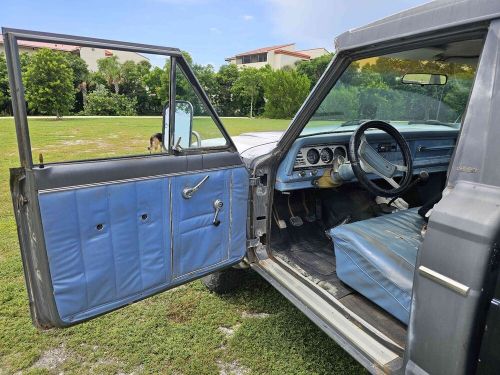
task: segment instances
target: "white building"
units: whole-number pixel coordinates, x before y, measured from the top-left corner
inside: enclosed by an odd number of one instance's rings
[[[87,64],[90,71],[97,71],[97,60],[114,55],[118,57],[118,61],[123,62],[130,60],[137,63],[141,61],[150,61],[146,57],[138,53],[125,51],[120,51],[78,46],[30,41],[19,40],[18,43],[19,53],[32,53],[41,48],[47,48],[64,52],[74,53],[80,56]],[[5,52],[3,40],[3,36],[0,34],[0,52]]]
[[[261,48],[238,54],[232,57],[224,59],[231,64],[235,64],[239,67],[249,67],[260,68],[270,64],[272,69],[280,69],[286,66],[294,67],[297,62],[302,61],[306,61],[329,53],[329,51],[324,48],[318,48],[296,51],[295,48],[295,42],[290,44],[286,44]]]

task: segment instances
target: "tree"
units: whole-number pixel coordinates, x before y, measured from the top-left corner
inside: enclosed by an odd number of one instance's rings
[[[193,64],[192,66],[193,72],[194,72],[202,87],[211,101],[214,100],[217,88],[216,75],[213,66],[209,64],[205,65]]]
[[[141,114],[147,112],[148,102],[148,93],[144,81],[145,77],[149,72],[151,66],[148,61],[147,64],[136,64],[134,61],[128,60],[121,65],[121,72],[120,74],[121,78],[120,93],[125,95],[130,98],[135,100],[137,104],[136,111]]]
[[[73,84],[76,89],[80,84],[88,79],[89,72],[88,67],[85,61],[79,56],[73,53],[65,53],[64,56],[66,60],[68,66],[72,69],[73,73]]]
[[[216,76],[216,91],[214,95],[214,104],[219,114],[225,116],[233,116],[238,114],[239,103],[234,96],[231,90],[232,87],[238,78],[239,74],[238,68],[233,63],[228,65],[222,65],[219,70]]]
[[[263,95],[262,84],[262,74],[258,69],[254,68],[245,68],[240,72],[239,76],[234,83],[232,87],[232,93],[240,96],[246,100],[248,100],[250,104],[250,117],[253,118],[254,109],[254,105],[259,95]]]
[[[63,115],[69,113],[73,106],[74,102],[73,71],[69,66],[66,58],[63,53],[43,48],[33,54],[25,75],[26,98],[29,104],[29,107],[43,114],[55,115],[59,118]]]
[[[330,91],[315,113],[315,120],[324,120],[340,118],[346,120],[359,118],[359,91],[357,87],[340,85],[334,88],[336,89]]]
[[[148,95],[148,106],[149,110],[155,113],[161,112],[163,107],[162,102],[162,75],[164,75],[164,70],[158,67],[153,67],[143,78],[143,82],[146,88]]]
[[[265,107],[265,114],[271,118],[291,118],[297,111],[309,92],[310,88],[310,80],[304,75],[300,74],[294,70],[285,71],[283,70],[278,70],[272,72],[267,75],[264,85],[266,102]]]
[[[31,61],[31,55],[25,52],[21,53],[20,54],[20,64],[22,76],[23,77],[25,76],[26,72]]]
[[[2,52],[0,52],[0,113],[4,112],[8,109],[10,102],[10,98],[9,85],[7,69],[5,54]]]
[[[97,60],[98,67],[98,71],[104,78],[107,82],[109,86],[114,88],[114,91],[117,95],[119,92],[119,86],[122,80],[121,73],[121,65],[116,55],[104,58]]]
[[[126,116],[135,115],[136,100],[123,95],[109,92],[104,85],[98,85],[94,91],[88,94],[88,96],[84,111],[84,114],[89,115],[98,115],[103,116],[107,115]]]
[[[296,67],[298,73],[302,74],[308,77],[311,83],[311,89],[312,89],[326,69],[326,68],[332,59],[333,54],[326,54],[319,57],[310,60],[302,61],[298,62]]]
[[[88,67],[85,61],[79,56],[75,54],[71,53],[65,53],[64,55],[66,58],[68,66],[72,69],[73,73],[73,85],[75,89],[75,98],[74,111],[77,112],[81,111],[83,109],[86,99],[88,82],[89,76],[89,72]]]
[[[136,64],[137,68],[138,71],[140,76],[143,77],[148,74],[152,67],[151,63],[150,62],[146,60],[142,60]]]

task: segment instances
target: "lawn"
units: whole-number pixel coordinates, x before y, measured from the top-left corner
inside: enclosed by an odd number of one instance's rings
[[[31,324],[15,225],[9,192],[9,168],[19,165],[13,119],[0,119],[0,184],[0,374],[21,372],[28,374],[63,373],[68,374],[97,373],[240,374],[307,374],[362,373],[363,369],[348,355],[275,290],[254,274],[250,273],[239,291],[231,295],[222,297],[209,293],[199,281],[174,289],[99,318],[64,330],[37,331]],[[92,119],[78,118],[59,121],[38,119],[30,120],[35,160],[42,152],[45,162],[139,153],[144,153],[150,135],[160,130],[160,118],[134,118]],[[289,122],[285,120],[247,119],[223,119],[232,136],[247,131],[285,129]]]

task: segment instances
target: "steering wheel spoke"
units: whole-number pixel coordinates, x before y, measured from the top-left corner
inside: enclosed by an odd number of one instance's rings
[[[395,178],[382,178],[386,181],[394,188],[396,189],[400,188],[400,185],[393,179]]]
[[[408,171],[408,167],[404,165],[402,165],[394,164],[395,167],[397,171],[402,172],[406,172]]]
[[[368,173],[372,173],[378,176],[390,184],[393,188],[397,189],[401,186],[394,180],[393,176],[389,177],[386,176],[374,169],[369,166],[364,166],[364,164],[361,160],[361,164],[364,171]]]
[[[361,124],[353,134],[350,141],[349,158],[354,172],[360,183],[368,190],[374,194],[387,197],[391,197],[399,195],[406,189],[411,181],[412,171],[413,171],[411,153],[408,145],[400,133],[391,125],[385,122],[376,120],[372,120]],[[395,140],[399,147],[403,156],[403,164],[397,164],[390,161],[378,153],[368,142],[366,138],[365,131],[371,128],[378,129],[385,132]],[[393,189],[387,189],[383,188],[374,183],[368,176],[371,172],[387,182]],[[403,175],[402,179],[398,183],[394,178],[400,171]]]
[[[367,142],[366,137],[362,137],[360,145],[358,149],[359,154],[359,158],[363,165],[368,165],[371,170],[382,177],[386,177],[390,178],[394,176],[397,171],[397,166],[386,159],[382,156]],[[364,170],[369,173],[370,171]]]

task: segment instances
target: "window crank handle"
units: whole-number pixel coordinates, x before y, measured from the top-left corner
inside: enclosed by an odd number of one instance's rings
[[[218,218],[219,213],[223,206],[223,202],[219,199],[218,199],[213,202],[213,206],[215,210],[215,214],[212,223],[214,226],[218,226],[220,225],[220,221]]]

